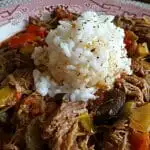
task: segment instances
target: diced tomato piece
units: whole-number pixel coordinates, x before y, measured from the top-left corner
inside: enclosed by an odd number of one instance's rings
[[[36,102],[36,97],[34,96],[30,96],[26,98],[24,102],[24,104],[29,105],[35,104]]]
[[[47,34],[46,30],[42,30],[40,31],[36,34],[42,38],[46,37],[47,35]]]
[[[150,146],[150,142],[149,133],[143,133],[135,131],[134,130],[130,137],[131,149],[132,150],[149,150]]]
[[[27,105],[25,106],[29,108],[29,111],[32,116],[36,116],[42,113],[42,109],[40,104],[38,100],[37,100],[35,96],[32,95],[32,96],[27,97],[24,101],[24,105]]]
[[[63,8],[58,7],[58,8],[55,9],[56,17],[59,19],[65,19],[72,20],[73,18],[73,17],[72,13],[67,10]]]
[[[138,39],[138,38],[134,32],[126,30],[125,33],[125,37],[124,42],[126,45],[127,50],[129,47],[129,49],[133,49],[134,47],[132,46],[137,44],[135,44]]]
[[[124,40],[125,46],[127,49],[130,48],[131,44],[132,46],[132,40],[130,32],[126,30],[125,33],[125,39]]]
[[[19,101],[21,99],[22,95],[20,92],[16,92],[16,100]]]
[[[126,48],[128,48],[132,45],[132,41],[128,39],[125,38],[124,42],[126,46]]]
[[[33,33],[23,33],[19,35],[14,37],[11,39],[10,38],[9,45],[11,48],[17,48],[23,46],[28,42],[32,42],[36,40],[37,38],[37,36]]]

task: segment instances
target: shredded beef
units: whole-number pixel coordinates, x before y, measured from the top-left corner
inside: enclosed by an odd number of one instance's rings
[[[142,102],[147,101],[145,102],[149,102],[150,100],[150,86],[147,81],[143,78],[139,77],[135,75],[129,76],[130,75],[126,75],[125,77],[124,75],[124,79],[129,83],[124,83],[124,87],[126,92],[130,95],[138,97],[138,100]]]
[[[74,146],[76,150],[77,149],[77,144],[75,144],[77,136],[78,128],[79,130],[78,123],[78,116],[82,113],[87,112],[86,107],[86,103],[82,102],[69,102],[67,103],[62,103],[62,104],[59,109],[55,110],[57,111],[45,121],[44,131],[43,138],[49,140],[49,144],[52,150],[72,150]]]

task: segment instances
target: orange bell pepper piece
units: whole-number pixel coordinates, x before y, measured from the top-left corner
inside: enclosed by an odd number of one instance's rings
[[[11,39],[10,39],[9,43],[8,43],[11,48],[16,48],[24,46],[26,43],[36,41],[37,37],[34,33],[23,33],[17,36],[15,36]]]
[[[28,33],[32,33],[36,34],[36,35],[41,37],[42,38],[46,37],[47,34],[46,29],[47,28],[42,27],[32,24],[31,24],[27,27],[27,31]]]

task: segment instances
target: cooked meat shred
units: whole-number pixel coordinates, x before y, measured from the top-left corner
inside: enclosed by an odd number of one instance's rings
[[[33,82],[32,69],[28,68],[24,68],[26,69],[19,69],[15,70],[12,74],[9,74],[5,80],[1,83],[1,86],[8,84],[15,87],[17,91],[17,92],[26,93],[27,93],[31,90],[29,89],[33,89],[33,84],[34,86]]]
[[[146,62],[144,58],[138,57],[140,58],[132,59],[132,66],[131,66],[134,72],[137,76],[141,76],[142,77],[150,73],[150,66],[148,62]]]
[[[27,68],[25,67],[30,66],[31,69],[33,67],[33,63],[31,59],[28,57],[21,54],[16,51],[18,50],[6,50],[8,51],[4,51],[3,53],[0,53],[0,81],[2,81],[7,75],[11,73],[17,68]]]
[[[14,50],[10,51],[4,52],[0,54],[0,81],[2,81],[9,73],[13,72],[16,66],[15,62],[14,61],[16,53],[16,50]]]
[[[124,82],[123,85],[126,95],[136,98],[134,100],[138,102],[139,104],[143,104],[144,102],[143,95],[141,91],[138,87],[135,86],[130,83],[126,82]]]
[[[149,48],[150,48],[150,18],[143,18],[139,19],[135,18],[123,17],[116,17],[115,20],[116,25],[118,25],[120,27],[124,28],[124,29],[133,31],[139,38],[138,41],[140,43],[146,42],[147,43]]]
[[[2,147],[4,150],[19,150],[19,148],[13,144],[7,144]]]
[[[125,77],[124,75],[124,79],[128,82],[133,85],[132,88],[133,89],[138,92],[140,88],[139,96],[136,97],[139,97],[139,101],[143,102],[141,101],[144,101],[141,99],[143,99],[148,102],[149,100],[150,102],[150,86],[145,79],[142,78],[135,75],[131,75],[131,76],[126,75]],[[132,86],[127,83],[124,83],[124,87],[127,93],[128,93],[130,92],[126,90],[128,89],[129,91],[129,87],[130,87]],[[143,96],[141,96],[141,91],[142,93]],[[133,87],[135,86],[139,88],[137,88]]]
[[[113,149],[124,150],[129,150],[130,148],[130,146],[128,140],[129,130],[128,121],[126,119],[122,119],[120,120],[113,125],[109,130],[108,134],[105,135],[104,145],[104,149],[109,150]]]
[[[86,107],[86,103],[82,102],[70,102],[66,103],[63,103],[57,111],[45,121],[44,133],[43,138],[49,140],[49,144],[52,149],[53,150],[70,150],[75,146],[74,143],[77,137],[78,125],[78,116],[82,113],[83,113],[87,112]],[[64,140],[65,139],[67,140]]]
[[[29,124],[27,123],[36,117],[39,116],[43,114],[45,110],[45,106],[46,108],[44,98],[37,93],[33,93],[27,97],[24,98],[21,103],[19,109],[17,113],[17,116],[20,121],[20,124]]]

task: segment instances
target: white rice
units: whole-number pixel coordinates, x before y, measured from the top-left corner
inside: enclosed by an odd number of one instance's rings
[[[95,99],[94,93],[95,93],[97,89],[103,87],[112,88],[115,80],[123,71],[128,74],[132,74],[131,65],[131,59],[127,58],[127,52],[125,48],[124,42],[124,30],[120,28],[115,26],[113,22],[114,16],[100,15],[94,12],[89,11],[84,13],[75,21],[60,21],[60,25],[54,30],[50,30],[46,40],[48,47],[43,48],[39,47],[35,48],[35,50],[32,55],[35,65],[45,65],[48,69],[41,73],[36,69],[33,74],[35,81],[35,85],[37,90],[40,94],[44,96],[48,94],[53,97],[58,93],[66,93],[68,97],[72,100],[82,100],[86,101],[89,99]]]

